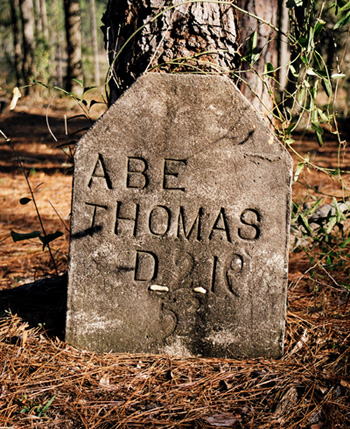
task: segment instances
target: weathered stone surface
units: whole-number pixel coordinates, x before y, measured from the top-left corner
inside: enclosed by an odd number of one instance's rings
[[[78,143],[75,156],[66,339],[73,344],[98,351],[164,353],[192,356],[238,357],[279,356],[283,351],[285,313],[292,163],[289,155],[246,100],[227,78],[216,76],[149,74],[139,79],[106,113]]]

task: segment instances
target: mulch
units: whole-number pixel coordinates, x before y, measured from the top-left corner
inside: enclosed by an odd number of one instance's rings
[[[350,322],[342,317],[319,317],[314,320],[307,320],[290,311],[287,318],[286,353],[281,360],[257,359],[252,360],[180,358],[159,355],[99,354],[77,349],[58,339],[45,336],[39,328],[29,328],[19,317],[10,315],[2,320],[0,327],[0,367],[1,371],[0,422],[1,427],[26,428],[123,428],[131,427],[194,428],[230,427],[235,428],[345,428],[350,426],[350,406],[349,351]]]
[[[36,240],[13,243],[9,234],[14,229],[24,232],[38,228],[36,217],[32,207],[19,205],[18,200],[27,195],[26,184],[10,151],[0,146],[0,309],[2,313],[0,321],[0,428],[157,428],[300,428],[321,429],[350,427],[350,313],[349,292],[341,285],[349,279],[349,258],[345,259],[343,268],[324,272],[320,266],[311,271],[308,258],[300,248],[290,254],[288,305],[284,356],[280,359],[224,359],[180,358],[161,355],[100,354],[75,348],[64,342],[65,303],[67,280],[66,274],[69,233],[63,224],[69,227],[71,177],[67,158],[61,156],[56,143],[49,140],[50,134],[39,145],[38,138],[46,132],[46,116],[35,111],[36,137],[30,130],[31,117],[9,113],[0,120],[0,128],[21,118],[22,127],[16,131],[18,137],[14,144],[19,153],[25,152],[24,165],[34,188],[40,185],[36,193],[44,222],[50,233],[58,229],[66,232],[53,246],[60,276],[51,277],[55,272],[48,254]],[[325,195],[325,202],[332,201],[327,195],[341,195],[350,182],[349,175],[344,174],[340,180],[306,169],[294,187],[294,199],[301,203],[314,200],[320,192]],[[296,141],[296,147],[304,148],[327,166],[336,165],[336,142],[326,142],[328,149],[320,148],[308,138],[305,144]],[[50,111],[50,118],[60,124],[62,111]],[[343,152],[342,167],[350,167],[349,153]],[[41,157],[31,155],[37,150]],[[28,143],[24,136],[33,138]]]

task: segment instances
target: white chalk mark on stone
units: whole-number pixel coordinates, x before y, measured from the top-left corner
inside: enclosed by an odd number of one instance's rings
[[[194,291],[199,293],[206,294],[207,292],[207,290],[202,287],[198,287],[194,288]]]
[[[163,292],[168,292],[169,290],[170,289],[166,286],[158,285],[151,285],[150,288],[152,291]]]

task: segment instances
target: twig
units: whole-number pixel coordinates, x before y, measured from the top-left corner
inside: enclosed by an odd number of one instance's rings
[[[24,176],[33,201],[36,212],[44,237],[48,237],[47,236],[42,220],[36,201],[33,190],[32,189],[29,180],[25,171],[24,168],[23,164],[17,152],[13,146],[11,142],[11,139],[7,139],[7,143],[11,149],[14,153],[17,159],[20,166],[22,172]],[[57,276],[58,276],[58,271],[56,263],[49,243],[45,244],[47,245],[52,262]]]

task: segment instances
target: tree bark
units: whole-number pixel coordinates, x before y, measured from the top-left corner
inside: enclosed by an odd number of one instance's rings
[[[41,15],[42,25],[43,35],[45,40],[48,41],[49,37],[48,29],[47,12],[46,4],[46,0],[40,0],[41,10]]]
[[[22,55],[23,53],[22,62],[22,73],[25,85],[26,85],[25,93],[29,95],[30,89],[31,79],[33,78],[34,64],[34,53],[35,43],[34,30],[35,26],[34,19],[33,3],[32,0],[19,0],[20,9],[22,25],[23,48]]]
[[[268,25],[250,15],[256,16],[276,27],[278,15],[278,0],[237,0],[237,5],[249,14],[240,13],[238,18],[240,33],[242,55],[245,56],[249,51],[249,39],[253,32],[257,32],[257,43],[256,52],[260,53],[259,58],[254,64],[250,65],[246,62],[242,62],[242,80],[239,86],[242,92],[255,107],[265,116],[269,116],[273,108],[273,99],[270,95],[274,88],[274,80],[270,78],[265,74],[265,64],[271,63],[275,70],[277,66],[278,56],[276,41],[277,36],[275,31]]]
[[[279,27],[282,33],[279,39],[279,64],[280,68],[279,73],[279,82],[280,90],[283,91],[286,87],[288,83],[288,64],[290,60],[290,52],[289,47],[288,40],[286,36],[289,30],[289,12],[284,2],[280,2],[279,19]]]
[[[81,91],[81,86],[75,80],[83,80],[81,54],[81,18],[79,0],[64,0],[65,23],[67,50],[68,59],[67,59],[66,90],[69,92],[77,92]]]
[[[19,29],[19,25],[17,12],[19,9],[19,4],[18,0],[10,0],[11,14],[11,18],[13,38],[14,56],[14,64],[16,76],[16,82],[17,86],[21,86],[23,83],[21,64],[22,53],[20,40],[19,33],[20,35]]]
[[[230,73],[237,65],[237,38],[235,9],[229,4],[205,3],[200,2],[176,5],[177,0],[109,0],[106,12],[103,17],[105,41],[111,67],[109,103],[112,104],[141,74],[153,69],[159,72],[193,72]]]
[[[42,19],[41,16],[41,9],[40,0],[34,0],[35,10],[35,19],[36,35],[37,39],[42,39],[43,37]]]
[[[98,48],[97,35],[96,22],[95,1],[96,0],[90,0],[90,11],[91,23],[92,41],[94,57],[94,71],[95,85],[99,87],[100,81],[100,74],[99,65]]]

